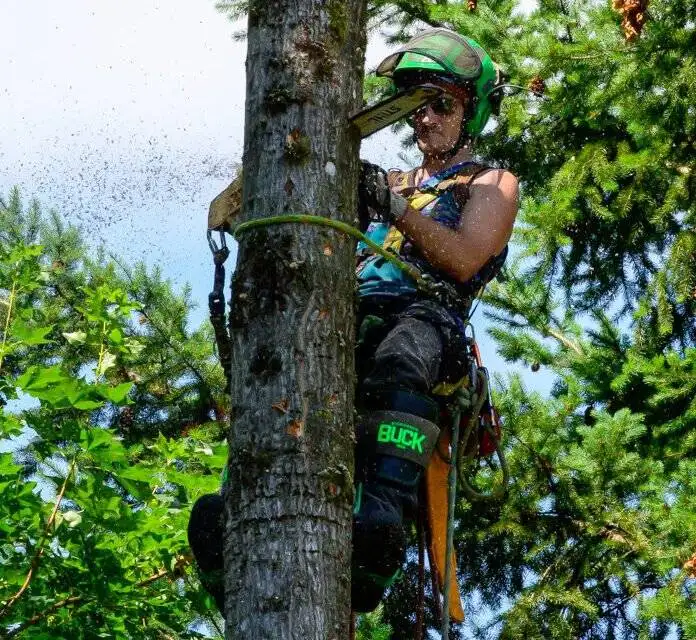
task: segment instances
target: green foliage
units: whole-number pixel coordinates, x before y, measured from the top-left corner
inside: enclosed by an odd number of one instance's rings
[[[154,370],[154,350],[165,343],[160,361],[181,362],[170,353],[179,348],[190,363],[198,360],[183,325],[172,327],[189,309],[161,280],[152,280],[141,267],[129,282],[117,279],[112,263],[90,263],[74,230],[62,228],[56,216],[45,234],[48,246],[37,245],[43,221],[35,204],[25,216],[15,191],[0,216],[6,222],[0,247],[0,397],[0,626],[0,637],[72,638],[85,637],[155,638],[200,636],[191,624],[205,617],[212,620],[214,605],[201,588],[192,565],[185,533],[190,505],[202,494],[217,491],[219,475],[226,461],[226,447],[217,439],[221,427],[210,428],[210,418],[190,425],[186,437],[142,439],[163,421],[138,426],[136,413],[127,439],[115,429],[113,417],[148,409],[142,399],[153,382],[165,380],[182,395],[190,391],[176,380],[189,370],[181,364],[172,371]],[[154,333],[141,330],[137,318],[147,313],[162,322]],[[157,289],[158,300],[148,300],[148,287]],[[206,377],[195,388],[215,388]],[[123,370],[138,372],[130,377]]]
[[[653,351],[638,339],[642,328],[636,322],[633,337],[621,331],[600,308],[580,323],[573,319],[572,307],[563,307],[552,297],[543,297],[543,278],[522,273],[513,264],[504,283],[493,286],[488,299],[496,325],[491,331],[500,342],[501,353],[511,361],[536,362],[555,374],[557,381],[550,400],[528,392],[519,378],[498,379],[497,403],[504,417],[510,468],[514,480],[507,502],[498,506],[460,505],[462,516],[459,532],[460,570],[469,588],[480,593],[489,613],[499,607],[503,596],[514,603],[499,614],[500,638],[530,637],[535,638],[664,638],[675,628],[687,638],[693,626],[693,571],[684,567],[696,548],[692,485],[685,473],[693,473],[694,349]]]
[[[1,238],[4,246],[42,244],[39,275],[31,291],[26,291],[26,314],[31,314],[33,322],[52,329],[44,337],[51,343],[35,344],[29,349],[19,345],[19,351],[7,354],[4,367],[17,375],[32,366],[49,366],[59,359],[65,371],[77,377],[86,365],[104,375],[105,381],[114,386],[135,383],[130,395],[132,403],[125,407],[106,407],[93,415],[94,423],[111,426],[129,441],[137,441],[144,436],[156,437],[159,432],[171,437],[214,420],[219,424],[218,439],[222,437],[228,408],[224,376],[214,352],[214,340],[209,323],[193,331],[188,326],[188,313],[192,306],[189,288],[176,293],[157,269],[150,271],[142,264],[131,267],[123,264],[116,258],[90,257],[78,232],[55,214],[44,216],[35,202],[25,210],[16,189],[0,209]],[[119,317],[110,313],[104,326],[98,318],[107,309],[118,310]],[[0,323],[4,312],[0,307]]]
[[[392,630],[390,626],[382,621],[383,611],[381,604],[374,612],[359,615],[358,622],[356,627],[355,640],[390,640]]]

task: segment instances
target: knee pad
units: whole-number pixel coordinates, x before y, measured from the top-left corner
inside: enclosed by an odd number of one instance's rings
[[[389,390],[371,399],[372,409],[365,412],[358,424],[358,445],[356,451],[356,497],[353,522],[352,605],[356,612],[372,611],[379,603],[385,592],[399,572],[404,561],[410,523],[415,516],[418,504],[418,485],[438,438],[439,428],[430,418],[435,418],[439,411],[437,405],[427,397],[407,391]]]

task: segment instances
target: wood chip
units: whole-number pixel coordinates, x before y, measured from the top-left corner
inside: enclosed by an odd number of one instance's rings
[[[289,402],[287,398],[284,398],[272,404],[272,408],[284,414],[288,413]]]
[[[287,434],[298,439],[302,437],[304,432],[304,424],[301,420],[293,419],[289,424],[286,430]]]

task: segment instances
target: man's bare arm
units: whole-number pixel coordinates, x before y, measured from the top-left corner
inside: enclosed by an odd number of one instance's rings
[[[470,196],[462,212],[460,227],[456,230],[450,229],[409,207],[404,215],[397,223],[397,228],[409,237],[433,266],[447,273],[460,282],[466,282],[478,272],[490,258],[500,253],[506,245],[511,235],[518,207],[518,181],[514,175],[504,170],[491,170],[478,177],[470,187]]]

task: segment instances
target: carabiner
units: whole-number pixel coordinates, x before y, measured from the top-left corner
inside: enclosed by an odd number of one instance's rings
[[[220,238],[220,248],[218,246],[213,238],[213,230],[207,229],[207,237],[208,243],[212,253],[215,254],[221,251],[224,252],[227,248],[225,234],[222,230],[218,231]]]
[[[207,238],[210,249],[213,254],[215,264],[218,265],[224,263],[230,252],[226,244],[225,232],[221,230],[218,232],[220,236],[220,245],[219,248],[213,237],[212,230],[208,229],[207,232]]]

